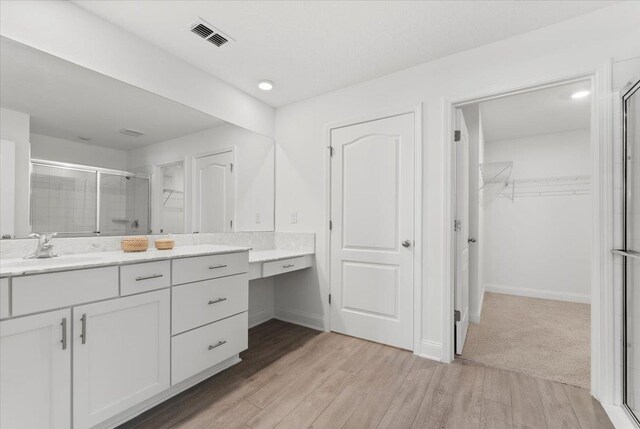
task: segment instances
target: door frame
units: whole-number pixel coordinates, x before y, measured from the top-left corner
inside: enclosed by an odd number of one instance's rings
[[[191,178],[190,195],[191,199],[190,204],[190,212],[191,232],[195,227],[195,215],[196,211],[194,206],[196,203],[195,188],[196,178],[196,162],[199,158],[203,158],[209,156],[216,155],[228,152],[232,152],[233,166],[234,170],[237,166],[236,152],[234,146],[227,146],[208,151],[195,154],[190,157],[190,174]],[[233,220],[236,220],[237,208],[237,201],[236,197],[237,189],[236,171],[232,171],[233,193]],[[235,223],[229,232],[236,232],[236,226]]]
[[[591,117],[590,132],[592,188],[592,231],[591,308],[591,394],[601,402],[613,403],[615,396],[615,352],[613,262],[611,250],[613,245],[613,153],[612,60],[608,61],[599,67],[570,75],[555,76],[513,87],[506,87],[453,99],[443,98],[444,124],[442,140],[444,145],[444,219],[445,223],[444,238],[443,345],[443,361],[451,363],[454,359],[453,328],[454,324],[453,276],[454,264],[453,204],[455,200],[455,189],[452,174],[454,121],[455,109],[471,103],[527,92],[577,81],[589,81],[591,85]]]
[[[422,102],[417,105],[396,108],[351,119],[329,123],[325,127],[325,152],[323,168],[324,179],[324,197],[323,212],[325,252],[325,264],[323,272],[325,279],[323,306],[324,314],[328,315],[325,321],[325,331],[331,331],[331,307],[328,300],[331,289],[331,233],[329,225],[331,218],[331,134],[332,130],[349,126],[388,118],[410,113],[414,114],[414,222],[413,277],[413,354],[420,354],[422,338],[421,339],[422,325],[422,180],[423,176],[422,157]]]

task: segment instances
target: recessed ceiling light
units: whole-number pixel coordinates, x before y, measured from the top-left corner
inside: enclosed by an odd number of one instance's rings
[[[587,97],[589,94],[590,96],[590,91],[586,90],[582,90],[574,93],[571,96],[572,99],[579,99]]]
[[[273,89],[273,82],[267,80],[263,80],[258,83],[259,90],[260,89],[264,91],[269,91]]]

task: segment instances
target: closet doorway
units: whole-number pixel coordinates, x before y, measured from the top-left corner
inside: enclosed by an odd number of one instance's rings
[[[459,358],[503,369],[511,370],[588,389],[590,384],[592,236],[591,80],[583,80],[475,102],[457,108],[455,145],[456,161],[455,238],[455,350]]]

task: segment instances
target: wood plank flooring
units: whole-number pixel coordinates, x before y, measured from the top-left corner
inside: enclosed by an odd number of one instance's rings
[[[249,349],[241,355],[243,361],[122,425],[119,429],[148,428],[276,429],[403,428],[493,428],[544,429],[549,428],[604,429],[613,427],[602,407],[586,390],[513,372],[483,366],[463,361],[447,365],[418,357],[409,352],[333,333],[323,333],[277,320],[272,320],[249,330]]]

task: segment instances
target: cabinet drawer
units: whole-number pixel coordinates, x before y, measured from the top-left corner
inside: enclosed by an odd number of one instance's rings
[[[21,315],[51,309],[69,306],[86,302],[95,301],[118,296],[118,267],[113,267],[96,268],[54,273],[23,276],[12,278],[12,316]]]
[[[128,295],[169,287],[171,283],[170,274],[170,261],[161,261],[128,265],[120,266],[121,295]]]
[[[276,261],[266,262],[263,265],[263,277],[267,277],[284,273],[301,269],[311,267],[311,255],[304,255],[306,256],[284,259]]]
[[[174,285],[215,278],[236,274],[248,272],[248,252],[243,252],[178,259],[173,260],[172,283]]]
[[[239,353],[248,348],[248,316],[245,312],[176,336],[172,338],[172,386]]]
[[[248,274],[243,274],[198,282],[175,287],[172,290],[172,335],[222,319],[248,310]]]

